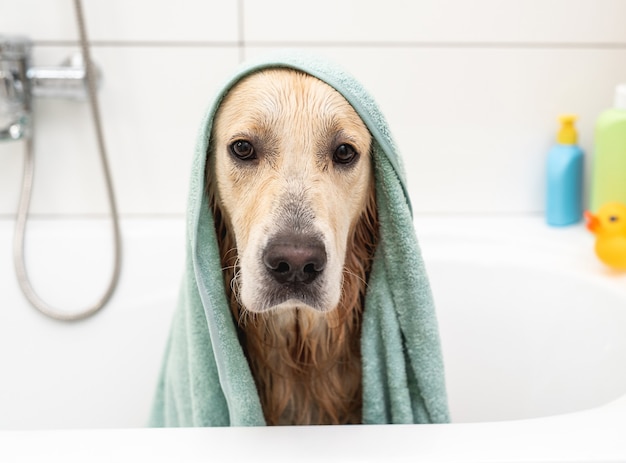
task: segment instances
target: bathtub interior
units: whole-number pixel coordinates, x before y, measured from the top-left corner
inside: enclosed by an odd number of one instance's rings
[[[533,418],[576,412],[606,404],[626,394],[626,298],[626,275],[609,271],[593,256],[593,240],[582,225],[564,229],[552,229],[544,225],[541,218],[503,219],[440,219],[418,221],[417,226],[436,304],[445,363],[452,422],[494,421]]]
[[[626,276],[607,272],[592,256],[590,238],[581,227],[558,231],[545,228],[540,218],[496,219],[417,217],[416,226],[437,306],[453,422],[513,420],[580,411],[610,402],[626,393]],[[141,427],[145,425],[176,300],[185,247],[183,219],[128,219],[121,222],[126,254],[120,286],[111,303],[93,319],[65,325],[44,318],[27,305],[17,287],[11,263],[12,220],[0,221],[0,273],[9,286],[0,293],[0,355],[3,379],[0,383],[0,429],[25,429]],[[34,283],[50,300],[77,308],[107,280],[110,249],[107,224],[94,220],[60,221],[35,221],[29,232],[29,253]]]
[[[62,323],[45,318],[28,305],[17,287],[11,259],[12,220],[0,221],[0,260],[2,281],[10,283],[0,294],[0,355],[2,369],[0,388],[0,429],[129,428],[146,424],[183,268],[184,224],[182,219],[136,220],[123,220],[124,259],[120,283],[110,303],[91,319],[73,323]],[[105,220],[42,220],[32,220],[27,237],[27,260],[34,286],[46,300],[58,307],[76,310],[98,298],[107,283],[112,265],[109,225]]]

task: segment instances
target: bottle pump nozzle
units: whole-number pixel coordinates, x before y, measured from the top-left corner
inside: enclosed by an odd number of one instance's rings
[[[574,124],[577,119],[576,115],[569,114],[565,115],[561,115],[559,119],[561,126],[557,136],[558,143],[568,145],[576,145],[578,136],[576,128],[575,128]]]

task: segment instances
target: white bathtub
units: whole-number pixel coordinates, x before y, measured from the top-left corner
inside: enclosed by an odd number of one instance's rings
[[[358,461],[626,461],[626,275],[609,272],[593,257],[593,238],[580,226],[564,229],[549,229],[536,217],[488,218],[417,217],[416,225],[438,308],[453,424],[447,425],[239,429],[140,429],[146,419],[177,292],[183,262],[184,230],[183,219],[123,220],[122,225],[126,253],[121,284],[110,305],[92,319],[68,325],[45,319],[28,306],[17,289],[11,262],[12,220],[0,222],[0,461],[204,461],[209,453],[276,462],[297,460]],[[74,308],[90,301],[105,283],[110,265],[108,228],[101,221],[39,221],[33,222],[27,243],[35,287],[51,301]]]

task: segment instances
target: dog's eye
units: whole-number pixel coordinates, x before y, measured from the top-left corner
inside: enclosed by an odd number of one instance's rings
[[[358,154],[354,148],[350,145],[345,143],[338,146],[335,151],[333,157],[333,161],[338,164],[349,164],[353,162],[357,158]]]
[[[239,159],[244,160],[249,160],[256,159],[256,155],[255,150],[252,144],[245,140],[238,140],[230,145],[230,150],[233,155]]]

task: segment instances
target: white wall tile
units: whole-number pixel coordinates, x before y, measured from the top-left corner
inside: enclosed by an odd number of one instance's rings
[[[626,80],[626,2],[622,0],[393,0],[381,1],[319,0],[311,4],[284,0],[151,2],[144,0],[130,2],[85,0],[88,30],[96,45],[92,51],[104,74],[104,85],[99,95],[104,116],[104,129],[122,214],[183,214],[190,160],[200,119],[216,85],[236,66],[240,53],[251,58],[273,47],[304,46],[335,59],[354,73],[371,91],[385,112],[406,160],[414,206],[417,212],[535,212],[543,207],[543,162],[556,128],[555,116],[562,110],[580,113],[581,144],[590,152],[593,122],[599,111],[611,104],[614,84]],[[106,212],[106,202],[87,104],[50,100],[36,102],[37,169],[33,211],[38,214],[98,214]],[[71,51],[54,42],[76,40],[77,34],[71,0],[20,0],[0,13],[0,34],[23,34],[36,40],[34,65],[55,65]],[[15,213],[23,156],[21,143],[0,144],[0,214]]]
[[[185,213],[190,168],[199,126],[205,111],[217,88],[237,64],[237,52],[229,48],[187,48],[165,49],[125,48],[121,50],[115,47],[98,49],[96,55],[109,70],[111,82],[103,96],[103,111],[108,122],[105,134],[109,142],[114,174],[120,190],[121,206],[126,213]]]
[[[24,149],[23,143],[13,142],[3,142],[0,146],[0,215],[5,214],[12,214],[17,211],[19,195],[23,171]]]
[[[14,35],[27,36],[34,40],[69,40],[77,37],[77,29],[71,0],[21,0],[17,2],[5,2],[11,7],[3,6],[0,18],[0,35]]]
[[[626,16],[626,2],[619,0],[458,0],[318,0],[314,2],[295,2],[288,0],[246,0],[244,6],[245,40],[249,43],[267,41],[323,43],[342,42],[485,42],[504,43],[511,42],[626,43],[626,28],[623,23]]]
[[[238,3],[234,1],[206,0],[161,1],[141,0],[126,1],[122,0],[97,1],[83,0],[83,5],[88,33],[91,40],[121,42],[129,41],[182,42],[187,41],[236,42],[238,38]],[[70,0],[21,0],[11,3],[10,8],[3,8],[0,17],[0,33],[6,35],[26,35],[37,41],[77,40],[78,35],[73,4]]]
[[[190,164],[197,132],[203,113],[217,86],[237,65],[237,51],[230,48],[180,47],[176,48],[93,47],[94,61],[102,68],[104,79],[99,96],[106,142],[121,214],[183,214],[185,210]],[[32,211],[36,214],[99,214],[108,212],[104,186],[88,104],[58,100],[39,100],[36,104],[36,172]],[[9,193],[0,195],[0,214],[14,214],[17,203],[17,190],[22,167],[20,142],[0,145],[0,157],[3,163],[0,173],[0,186]],[[64,48],[41,47],[36,49],[35,62],[56,62],[72,50]],[[4,163],[5,152],[10,162]]]
[[[91,25],[90,33],[94,40],[119,41],[148,41],[171,42],[199,41],[236,42],[238,38],[238,5],[237,1],[204,0],[162,1],[146,0],[110,0],[106,1],[85,1],[87,20]]]
[[[352,72],[371,92],[385,114],[404,158],[414,207],[417,212],[532,212],[543,210],[545,156],[556,134],[558,113],[573,112],[580,114],[581,145],[590,153],[592,141],[592,128],[599,111],[612,104],[613,87],[622,78],[626,81],[626,50],[550,49],[470,49],[323,48],[311,50],[329,56]],[[249,48],[248,57],[268,52],[266,48]]]

